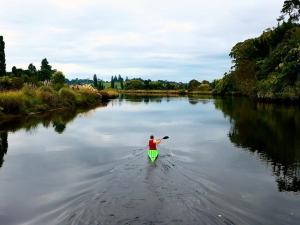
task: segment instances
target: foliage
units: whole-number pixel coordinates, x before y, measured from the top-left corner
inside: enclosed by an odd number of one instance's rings
[[[5,43],[3,39],[3,36],[0,36],[0,76],[5,76],[6,72],[6,66],[5,51]]]
[[[13,77],[3,76],[5,77],[0,77],[0,90],[12,90],[21,89],[23,86],[24,82],[22,78],[17,77]]]
[[[51,75],[56,71],[53,71],[51,66],[46,58],[42,60],[41,64],[41,68],[38,74],[38,79],[42,81],[50,80],[51,79]]]
[[[300,14],[300,0],[285,0],[283,6],[283,7],[281,11],[282,15],[279,17],[278,21],[282,21],[287,15],[289,16],[288,20],[294,22],[299,20]]]
[[[69,106],[74,106],[76,102],[76,95],[74,91],[68,88],[63,88],[59,90],[59,97]]]
[[[217,93],[227,94],[233,91],[237,91],[244,95],[267,99],[291,99],[295,100],[300,98],[297,85],[300,80],[300,28],[299,24],[295,22],[299,19],[299,14],[300,4],[299,0],[289,0],[284,2],[282,12],[284,15],[288,14],[290,19],[286,22],[284,21],[275,28],[266,30],[262,35],[256,38],[249,39],[236,44],[232,49],[230,53],[233,64],[232,71],[225,75],[221,80],[213,82],[214,92]]]
[[[57,71],[53,73],[51,77],[51,82],[55,89],[57,90],[61,89],[64,85],[65,81],[65,77],[63,73],[59,71]]]
[[[175,90],[186,89],[186,85],[182,83],[179,83],[170,81],[166,81],[162,80],[155,81],[149,80],[151,79],[144,80],[140,78],[136,78],[132,79],[127,79],[124,85],[124,89],[127,90]]]
[[[188,90],[191,91],[198,90],[198,86],[199,87],[201,83],[199,81],[195,80],[191,80],[188,84]]]
[[[73,89],[68,87],[64,87],[58,91],[50,86],[42,86],[38,88],[34,88],[30,86],[26,85],[20,90],[0,92],[0,113],[9,114],[26,114],[30,112],[39,112],[57,108],[63,108],[67,107],[73,109],[77,107],[83,107],[95,105],[101,103],[101,96],[96,89],[91,89],[83,88],[77,89]]]
[[[2,113],[9,114],[15,114],[22,113],[24,110],[24,103],[22,93],[19,91],[15,92],[12,91],[8,92],[4,92],[0,94],[0,106],[2,109]]]

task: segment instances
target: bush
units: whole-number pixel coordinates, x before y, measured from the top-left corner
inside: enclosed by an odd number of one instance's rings
[[[47,86],[43,86],[38,89],[38,96],[41,100],[44,103],[50,106],[58,106],[60,103],[58,93],[51,88],[52,87]]]
[[[68,88],[64,87],[65,88],[60,89],[59,94],[60,97],[63,102],[63,104],[65,104],[69,106],[74,106],[76,102],[76,93],[72,90]]]
[[[22,97],[22,93],[19,91],[17,92],[9,92],[1,93],[0,96],[0,108],[2,108],[2,112],[8,114],[15,114],[24,113],[25,109],[24,108],[24,102]]]
[[[209,85],[210,84],[201,84],[198,89],[200,91],[210,91],[211,89]]]
[[[13,77],[3,76],[5,77],[0,77],[0,90],[17,90],[22,88],[24,84],[23,79],[18,77]]]

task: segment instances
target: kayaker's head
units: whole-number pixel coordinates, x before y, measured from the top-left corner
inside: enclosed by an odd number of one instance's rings
[[[150,139],[154,139],[154,136],[152,135],[151,134]]]

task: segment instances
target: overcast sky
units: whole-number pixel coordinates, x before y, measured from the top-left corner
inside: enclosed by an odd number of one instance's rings
[[[219,78],[231,67],[231,61],[228,55],[233,45],[238,42],[261,34],[266,28],[276,26],[276,19],[279,15],[284,0],[212,0],[206,1],[196,0],[54,0],[0,0],[0,35],[3,35],[6,43],[6,50],[7,70],[11,70],[12,65],[26,69],[29,63],[33,63],[39,68],[41,59],[46,57],[53,67],[64,72],[68,78],[90,78],[96,73],[101,79],[110,79],[110,75],[119,75],[155,79],[164,79],[180,81],[187,81],[194,78],[199,80]]]

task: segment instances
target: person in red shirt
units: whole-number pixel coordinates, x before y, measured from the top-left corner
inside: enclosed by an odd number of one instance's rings
[[[157,145],[161,143],[161,139],[156,139],[158,140],[154,139],[154,136],[152,135],[150,136],[149,145],[149,150],[157,150]]]

